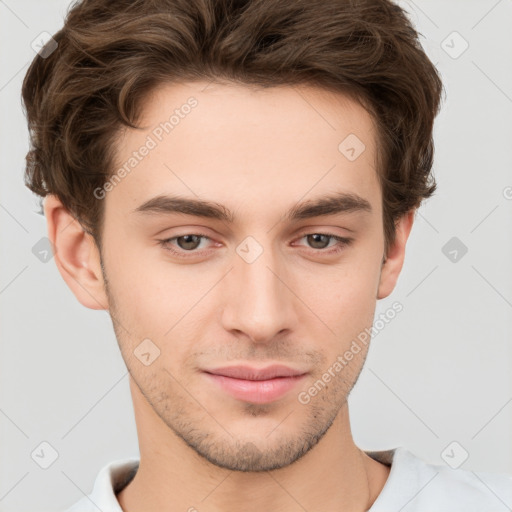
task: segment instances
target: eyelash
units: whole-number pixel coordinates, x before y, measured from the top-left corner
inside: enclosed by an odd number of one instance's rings
[[[159,245],[167,251],[174,255],[185,258],[197,256],[202,254],[203,252],[194,250],[188,251],[182,250],[178,250],[169,244],[173,241],[179,238],[192,235],[205,239],[211,239],[208,236],[197,233],[187,233],[182,235],[177,236],[162,240],[158,240]],[[315,234],[320,235],[327,236],[339,242],[334,248],[328,249],[311,249],[312,251],[330,255],[338,254],[352,243],[353,239],[338,236],[330,233],[318,232],[313,232],[311,233],[306,233],[300,236],[299,239]]]

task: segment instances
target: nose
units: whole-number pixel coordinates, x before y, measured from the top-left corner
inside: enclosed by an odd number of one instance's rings
[[[224,329],[238,334],[242,333],[255,343],[268,343],[297,324],[297,320],[294,303],[296,298],[290,286],[287,282],[287,272],[282,270],[285,265],[280,265],[272,255],[270,249],[265,249],[261,255],[254,261],[250,263],[235,254],[234,267],[230,273],[226,276],[228,289],[223,296],[224,301],[222,315],[222,321]]]

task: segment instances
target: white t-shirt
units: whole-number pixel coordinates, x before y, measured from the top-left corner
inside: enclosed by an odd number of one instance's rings
[[[368,512],[506,512],[512,510],[512,475],[500,473],[481,472],[459,469],[452,469],[448,466],[428,464],[403,447],[399,447],[383,451],[364,452],[369,456],[391,467],[388,478],[381,492]],[[140,459],[132,458],[113,461],[101,469],[94,483],[93,491],[64,512],[123,512],[115,496],[134,478]]]

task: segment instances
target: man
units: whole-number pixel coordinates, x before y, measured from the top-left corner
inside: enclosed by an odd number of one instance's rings
[[[74,505],[69,511],[296,511],[497,511],[512,482],[510,475],[484,475],[427,464],[402,447],[380,452],[364,452],[352,440],[347,399],[361,372],[369,347],[360,335],[372,325],[377,300],[390,296],[400,274],[416,208],[436,190],[430,173],[433,159],[432,125],[439,108],[442,84],[403,11],[389,1],[306,0],[134,0],[85,0],[74,5],[62,30],[55,35],[56,50],[33,61],[22,88],[33,144],[27,159],[27,185],[45,199],[44,209],[59,271],[79,301],[90,309],[108,309],[124,361],[128,366],[141,458],[114,461],[100,471],[91,494]]]

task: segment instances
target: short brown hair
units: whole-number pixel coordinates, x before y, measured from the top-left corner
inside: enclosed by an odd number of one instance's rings
[[[436,184],[431,172],[433,161],[433,122],[438,112],[443,88],[438,72],[421,47],[417,33],[403,10],[389,0],[85,0],[72,4],[63,28],[54,35],[58,48],[48,56],[36,56],[25,76],[22,92],[29,125],[31,147],[26,158],[25,184],[38,195],[55,194],[100,246],[104,206],[93,192],[107,181],[114,171],[115,139],[122,127],[135,127],[144,97],[155,87],[163,83],[195,80],[226,81],[262,87],[307,84],[346,94],[360,103],[372,116],[378,132],[377,165],[382,191],[386,251],[395,238],[395,224],[399,217],[416,207],[435,191]]]

